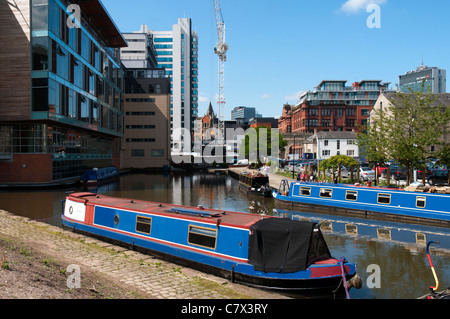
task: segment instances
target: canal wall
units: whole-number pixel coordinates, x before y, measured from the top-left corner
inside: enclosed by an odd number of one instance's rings
[[[27,245],[38,251],[66,265],[74,264],[80,267],[81,277],[84,271],[93,272],[112,281],[119,282],[123,288],[132,291],[140,291],[150,299],[238,299],[242,298],[277,299],[283,299],[288,298],[281,295],[264,291],[233,283],[227,280],[173,264],[159,259],[69,231],[46,223],[15,215],[0,209],[0,237],[8,239],[15,243]],[[29,285],[39,285],[35,281]]]

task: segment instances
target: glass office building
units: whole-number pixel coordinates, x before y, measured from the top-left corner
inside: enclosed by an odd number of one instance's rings
[[[401,92],[406,93],[410,93],[412,89],[412,91],[422,91],[422,84],[424,84],[423,88],[425,92],[438,93],[446,93],[446,70],[435,67],[429,67],[424,65],[420,65],[416,70],[409,71],[404,74],[399,76],[399,87]]]
[[[0,101],[0,135],[0,167],[6,168],[0,173],[0,181],[25,183],[29,182],[42,183],[77,178],[87,169],[113,165],[120,156],[120,139],[123,135],[124,69],[119,59],[118,48],[126,46],[126,42],[100,1],[96,0],[78,2],[73,2],[76,6],[69,7],[72,2],[63,0],[33,0],[18,2],[16,7],[10,6],[3,14],[15,18],[18,22],[23,12],[29,13],[28,24],[19,24],[22,32],[28,34],[30,55],[24,57],[20,63],[28,63],[30,72],[8,80],[19,84],[29,80],[29,98],[4,105]],[[28,172],[15,168],[14,162],[19,159],[23,160],[22,168],[29,168]],[[45,166],[44,173],[38,170],[34,162],[40,159]],[[12,58],[5,55],[5,59]]]

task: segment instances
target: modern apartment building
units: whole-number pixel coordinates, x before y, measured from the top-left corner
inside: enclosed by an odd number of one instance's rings
[[[399,76],[399,85],[400,91],[406,93],[410,93],[410,89],[413,91],[420,91],[422,88],[422,84],[425,80],[425,90],[431,90],[431,93],[446,93],[446,70],[435,67],[429,67],[424,65],[420,65],[416,70],[409,71],[404,74]]]
[[[297,132],[310,133],[322,131],[357,131],[360,126],[366,125],[371,111],[381,92],[389,91],[389,83],[383,83],[379,80],[365,80],[358,82],[354,82],[351,86],[347,86],[345,80],[323,80],[314,90],[304,92],[299,98],[299,102],[293,106],[285,104],[283,107],[283,113],[279,120],[280,133],[293,133]]]
[[[192,23],[190,18],[179,18],[177,24],[174,24],[172,30],[162,31],[156,31],[149,29],[147,25],[142,25],[140,30],[134,34],[136,38],[141,37],[148,36],[146,41],[154,43],[150,50],[153,50],[156,57],[156,66],[162,68],[166,68],[166,74],[171,78],[171,99],[170,112],[171,144],[172,154],[177,155],[190,153],[192,149],[193,143],[194,122],[198,115],[198,36],[196,32],[192,30]],[[154,54],[143,47],[145,43],[140,40],[136,40],[136,49],[128,48],[123,50],[122,53],[127,54],[126,58],[130,60],[134,58],[138,61],[145,61],[141,58]],[[127,33],[125,37],[130,38]]]
[[[124,85],[124,69],[118,57],[118,49],[127,45],[119,30],[100,1],[96,0],[77,1],[59,0],[17,0],[0,2],[0,40],[2,44],[0,51],[0,183],[52,183],[77,179],[86,169],[114,165],[118,166],[120,139],[123,135]]]

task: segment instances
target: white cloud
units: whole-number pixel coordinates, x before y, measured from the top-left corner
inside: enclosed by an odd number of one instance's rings
[[[348,0],[341,6],[341,10],[345,12],[351,13],[355,13],[363,9],[366,10],[367,6],[371,4],[375,4],[379,5],[384,3],[388,0]]]
[[[266,99],[270,98],[271,97],[273,96],[270,94],[263,94],[261,97],[261,98]]]
[[[199,102],[203,103],[211,101],[208,99],[210,98],[208,98],[204,96],[199,95],[198,100]]]
[[[297,91],[299,92],[295,92],[290,95],[284,97],[286,101],[291,102],[296,102],[298,101],[301,94],[305,92],[303,91]]]

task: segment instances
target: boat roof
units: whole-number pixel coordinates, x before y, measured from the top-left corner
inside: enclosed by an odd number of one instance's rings
[[[192,207],[163,203],[113,197],[85,192],[83,193],[72,193],[67,195],[69,199],[77,201],[82,201],[86,204],[98,205],[107,207],[111,207],[143,213],[154,214],[191,220],[206,223],[217,224],[242,228],[248,228],[259,220],[266,218],[275,218],[272,216],[267,216],[255,214],[227,211],[200,207]]]

